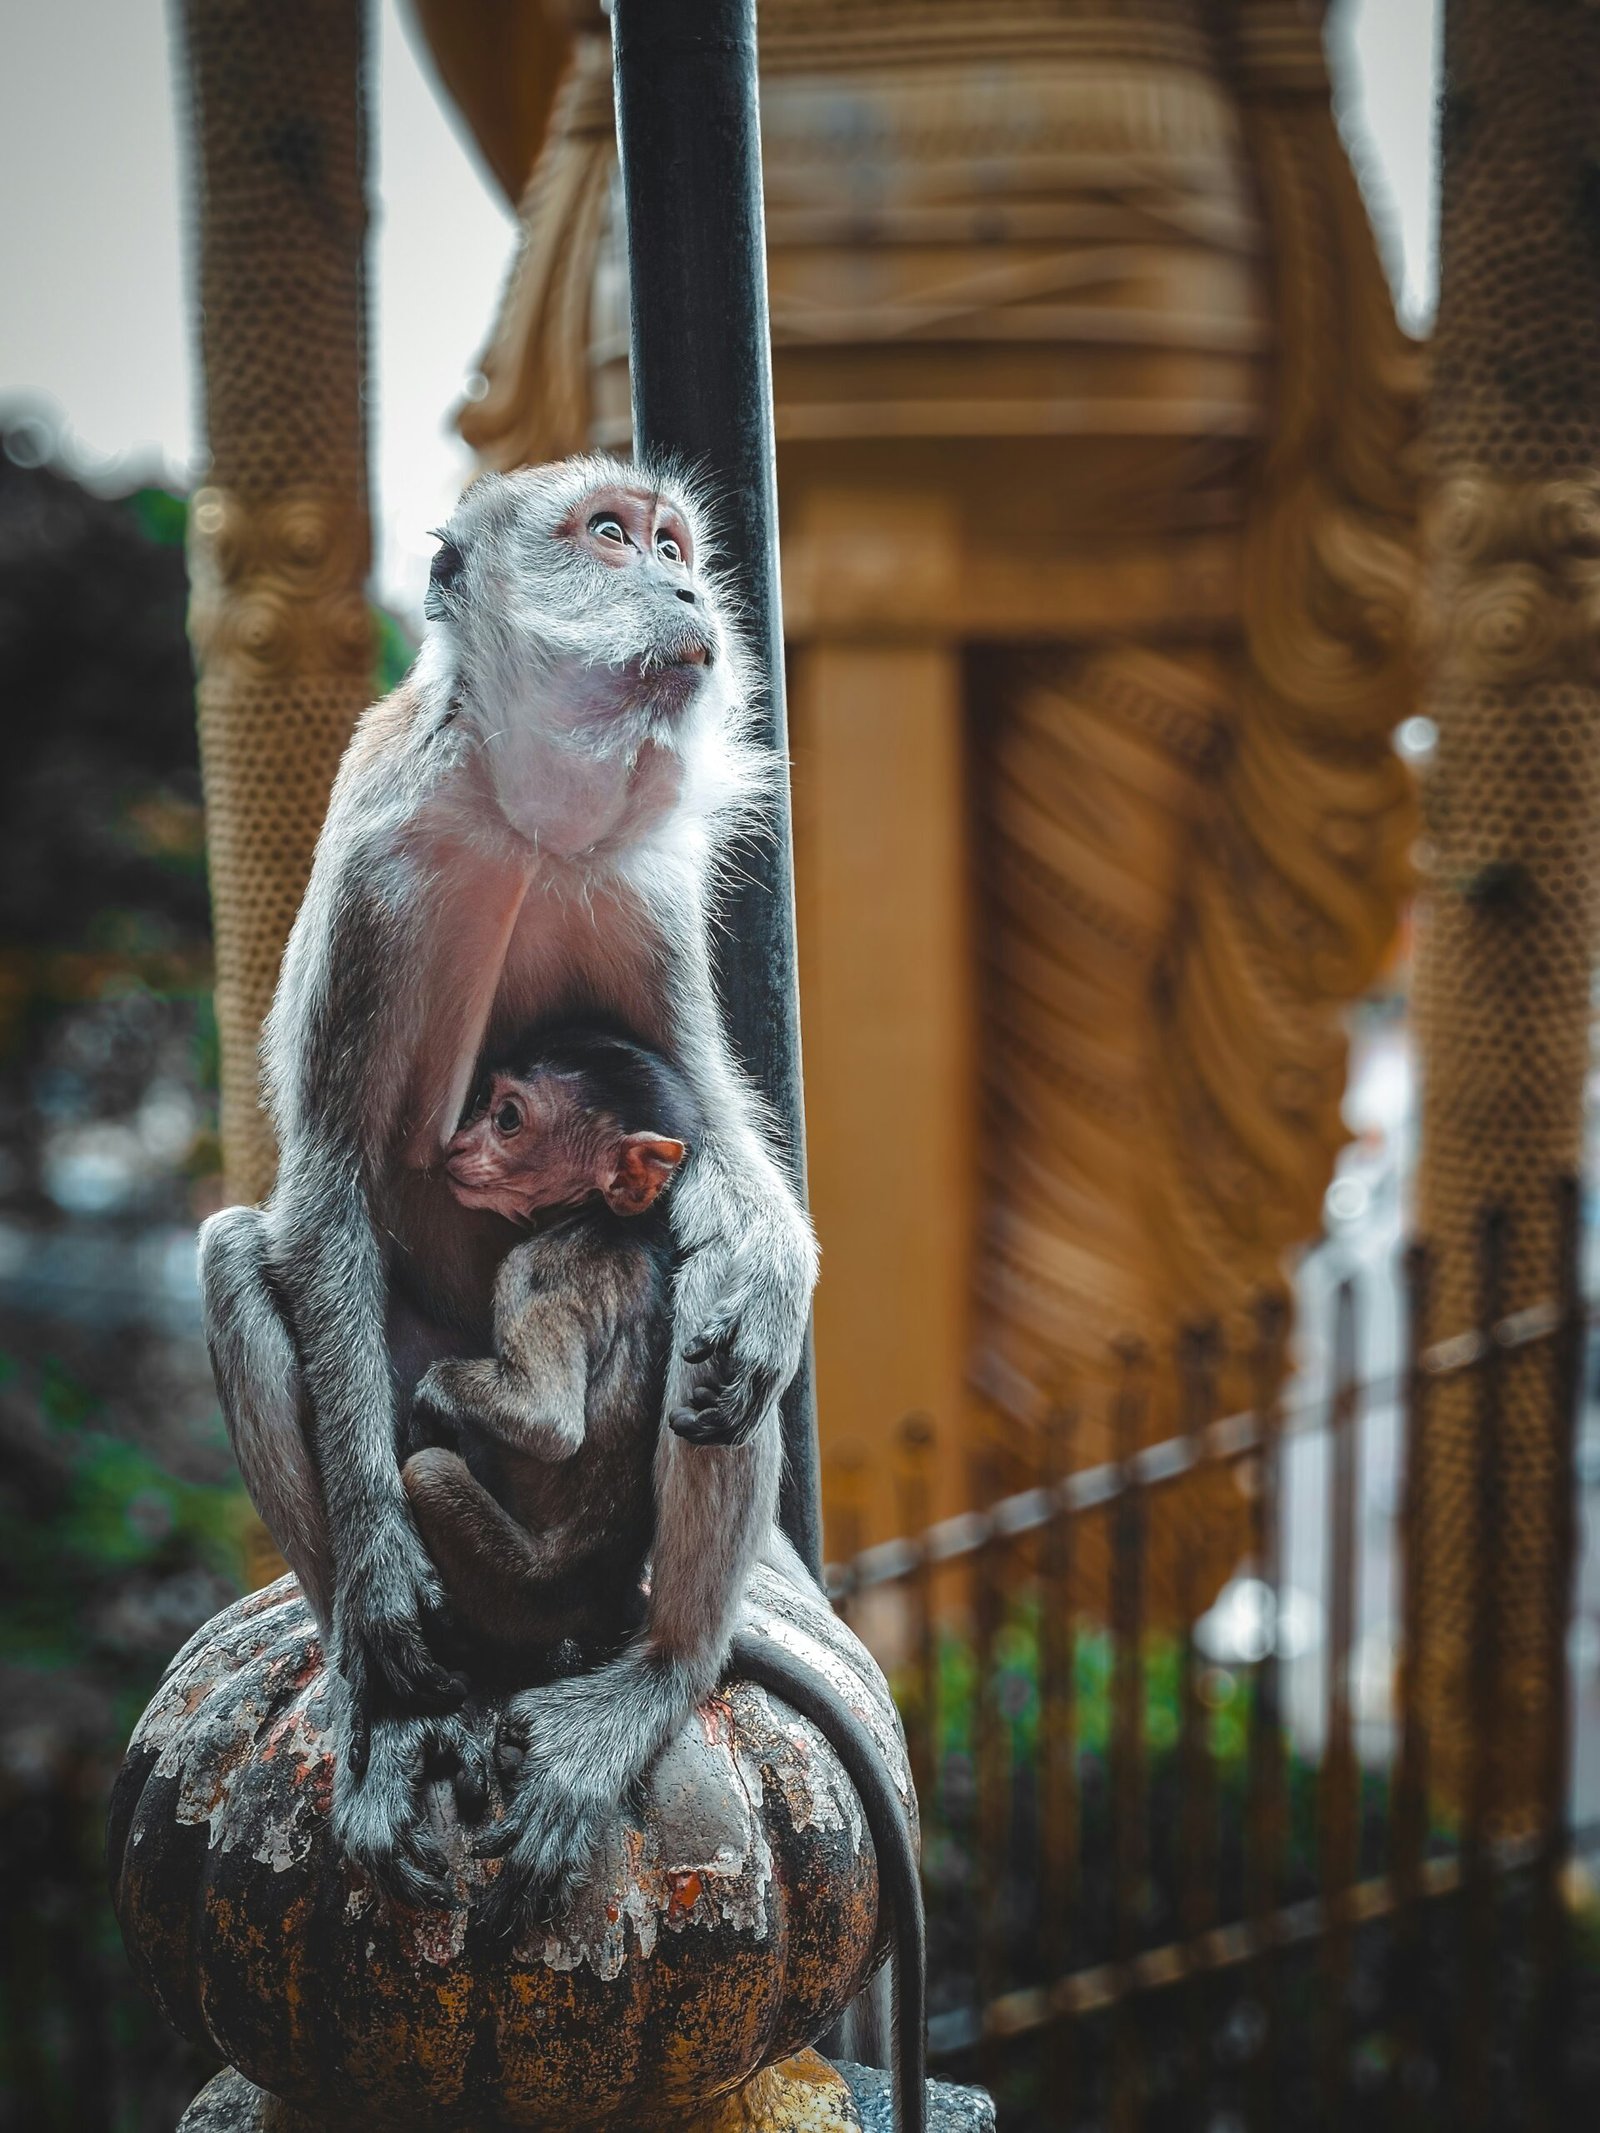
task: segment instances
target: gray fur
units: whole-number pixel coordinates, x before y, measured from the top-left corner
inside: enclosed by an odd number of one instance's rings
[[[623,569],[595,561],[575,532],[594,490],[662,485],[616,461],[582,460],[475,482],[446,529],[461,568],[430,597],[430,625],[412,675],[361,721],[340,771],[264,1038],[266,1083],[280,1150],[279,1182],[259,1213],[215,1217],[202,1236],[203,1297],[221,1398],[240,1463],[263,1517],[313,1589],[331,1557],[318,1608],[347,1689],[352,1749],[335,1782],[335,1824],[349,1851],[389,1886],[408,1889],[427,1746],[466,1688],[428,1645],[444,1591],[415,1526],[401,1478],[416,1378],[439,1356],[485,1353],[493,1272],[516,1238],[503,1219],[454,1206],[440,1164],[480,1058],[517,1031],[558,1016],[610,1020],[669,1058],[687,1078],[709,1124],[671,1197],[680,1254],[666,1412],[692,1411],[696,1387],[717,1380],[716,1426],[747,1441],[705,1447],[663,1430],[657,1463],[658,1533],[646,1630],[637,1647],[593,1675],[530,1693],[513,1714],[513,1737],[529,1729],[530,1783],[518,1794],[519,1838],[554,1881],[722,1668],[747,1569],[772,1535],[780,1451],[774,1403],[797,1366],[815,1272],[815,1242],[721,1031],[706,940],[719,855],[760,796],[760,765],[746,742],[747,667],[710,572],[662,562],[652,547]],[[707,1363],[683,1360],[708,1335],[722,1347]],[[669,498],[697,537],[697,509],[674,491]],[[329,1548],[319,1549],[308,1504],[321,1506]]]
[[[420,1528],[445,1584],[453,1620],[488,1660],[536,1665],[569,1639],[587,1654],[617,1648],[643,1612],[639,1586],[656,1527],[652,1468],[670,1323],[665,1220],[625,1222],[598,1202],[537,1233],[509,1257],[497,1285],[495,1358],[434,1365],[419,1392],[421,1408],[453,1425],[459,1447],[423,1450],[408,1460],[403,1476]]]

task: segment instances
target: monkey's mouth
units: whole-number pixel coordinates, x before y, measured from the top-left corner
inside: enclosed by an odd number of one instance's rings
[[[460,1199],[477,1199],[486,1195],[493,1196],[496,1187],[504,1186],[504,1173],[484,1167],[474,1151],[452,1154],[447,1153],[444,1167],[453,1193]]]
[[[706,641],[696,638],[629,662],[625,670],[634,704],[641,711],[672,716],[685,710],[698,692],[715,658]]]
[[[700,627],[690,626],[665,637],[647,651],[628,662],[629,670],[644,682],[674,673],[705,671],[714,664],[715,648],[710,635]]]
[[[471,1210],[493,1212],[513,1221],[524,1219],[528,1212],[527,1201],[501,1178],[491,1183],[478,1178],[470,1171],[447,1162],[446,1171],[452,1197],[462,1206]]]

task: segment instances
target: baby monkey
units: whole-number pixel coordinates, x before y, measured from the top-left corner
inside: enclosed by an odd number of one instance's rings
[[[592,1662],[615,1651],[642,1619],[641,1573],[655,1530],[654,1458],[669,1354],[673,1247],[663,1196],[701,1130],[700,1112],[686,1081],[663,1060],[604,1030],[556,1032],[485,1075],[471,1109],[445,1151],[450,1189],[460,1204],[533,1225],[533,1234],[506,1255],[494,1284],[494,1357],[435,1362],[417,1388],[418,1423],[447,1423],[456,1446],[431,1445],[410,1457],[402,1475],[418,1526],[448,1593],[456,1626],[472,1638],[475,1665]]]
[[[612,1655],[644,1620],[642,1576],[656,1528],[654,1470],[670,1341],[674,1252],[664,1198],[704,1127],[692,1090],[664,1060],[604,1030],[548,1035],[515,1061],[490,1070],[445,1155],[451,1191],[461,1203],[534,1225],[533,1234],[505,1257],[494,1286],[494,1358],[435,1362],[418,1385],[419,1421],[442,1417],[456,1433],[458,1449],[432,1445],[412,1455],[402,1471],[406,1492],[460,1628],[471,1636],[473,1669],[565,1671]],[[771,1639],[735,1634],[730,1669],[782,1698],[821,1730],[857,1789],[872,1836],[895,1957],[896,2002],[892,2048],[898,2128],[913,2133],[923,2125],[923,1913],[908,1819],[872,1736],[831,1683]],[[713,1384],[670,1418],[679,1436],[714,1442]],[[513,1924],[523,1904],[508,1864],[489,1909]]]

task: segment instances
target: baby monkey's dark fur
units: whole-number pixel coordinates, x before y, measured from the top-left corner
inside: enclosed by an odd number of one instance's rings
[[[641,1619],[640,1586],[655,1527],[654,1465],[670,1334],[673,1245],[662,1193],[702,1128],[699,1107],[682,1075],[626,1039],[600,1031],[560,1031],[486,1072],[471,1110],[446,1152],[452,1190],[461,1201],[537,1225],[502,1263],[494,1288],[494,1358],[434,1363],[417,1389],[418,1423],[456,1441],[417,1451],[402,1476],[420,1531],[445,1584],[456,1625],[471,1638],[474,1673],[502,1661],[525,1677],[551,1661],[593,1661],[616,1650]]]
[[[419,1421],[442,1420],[456,1441],[419,1450],[404,1466],[405,1489],[461,1631],[469,1633],[474,1672],[497,1666],[514,1674],[591,1662],[615,1651],[642,1619],[641,1578],[655,1528],[654,1466],[670,1333],[674,1250],[663,1197],[704,1123],[689,1086],[665,1061],[606,1031],[567,1030],[542,1038],[487,1072],[447,1155],[452,1191],[464,1202],[537,1224],[504,1261],[494,1288],[494,1358],[434,1363],[418,1387]],[[923,2126],[924,1929],[919,1877],[906,1814],[870,1733],[827,1680],[774,1642],[744,1631],[734,1638],[730,1670],[779,1696],[820,1728],[856,1787],[873,1839],[895,1953],[894,2071],[897,2125],[914,2133]]]

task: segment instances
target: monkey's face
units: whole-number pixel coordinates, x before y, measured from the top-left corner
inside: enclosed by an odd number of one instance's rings
[[[453,1196],[464,1206],[492,1211],[512,1220],[526,1220],[543,1210],[579,1206],[598,1194],[619,1214],[644,1213],[665,1187],[688,1151],[682,1142],[649,1133],[624,1133],[613,1116],[591,1100],[581,1079],[569,1073],[537,1071],[522,1077],[497,1072],[488,1077],[446,1150],[446,1168]]]
[[[704,564],[702,532],[691,501],[671,487],[617,461],[588,458],[474,482],[442,533],[426,603],[434,665],[511,752],[519,734],[594,761],[636,765],[646,746],[686,762],[698,742],[719,733],[744,694],[739,652]]]
[[[581,1204],[595,1188],[591,1125],[569,1077],[537,1074],[522,1078],[496,1072],[480,1087],[467,1115],[446,1148],[446,1169],[453,1195],[462,1204],[521,1220],[543,1209]]]

